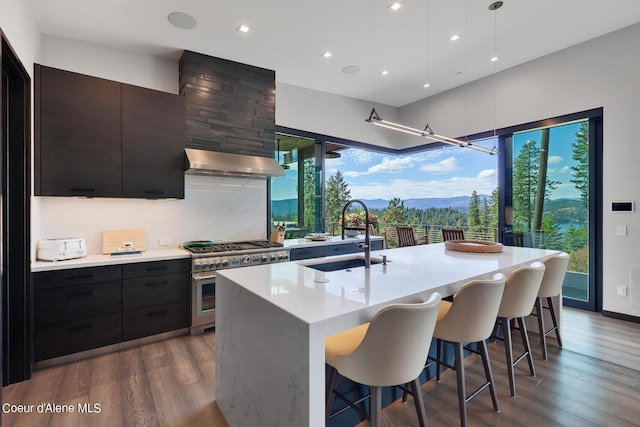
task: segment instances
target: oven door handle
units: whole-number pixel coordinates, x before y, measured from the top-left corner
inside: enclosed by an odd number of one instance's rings
[[[193,274],[193,279],[197,281],[205,280],[214,279],[216,278],[216,274],[215,272],[212,272],[208,273],[197,273]]]

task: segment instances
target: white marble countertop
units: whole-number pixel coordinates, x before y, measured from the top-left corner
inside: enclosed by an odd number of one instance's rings
[[[364,235],[359,235],[355,237],[346,237],[342,240],[341,236],[329,236],[328,240],[320,241],[316,241],[309,239],[304,238],[290,239],[286,239],[284,242],[284,247],[289,249],[302,247],[315,246],[322,246],[338,244],[343,244],[361,241],[364,241],[365,237]],[[381,236],[370,236],[370,240],[381,240],[384,238]]]
[[[217,275],[222,275],[274,305],[309,324],[358,311],[365,307],[376,307],[413,296],[424,301],[432,292],[437,291],[444,296],[453,294],[466,282],[475,278],[489,278],[495,273],[500,271],[507,274],[517,267],[558,252],[540,249],[504,247],[503,253],[491,254],[466,253],[446,250],[443,243],[375,251],[371,253],[372,259],[387,255],[388,265],[377,264],[368,269],[362,267],[332,272],[322,272],[305,266],[311,264],[360,256],[355,254],[219,271]]]
[[[171,248],[167,249],[153,250],[146,251],[141,254],[112,256],[108,255],[94,254],[87,255],[86,257],[69,260],[48,262],[49,261],[36,261],[31,263],[31,271],[36,272],[100,266],[109,265],[113,265],[174,259],[187,258],[192,257],[189,252],[179,248]]]
[[[99,254],[90,254],[85,257],[61,261],[36,261],[31,263],[31,272],[38,272],[76,268],[91,267],[153,261],[186,258],[190,258],[190,252],[177,248],[171,248],[145,251],[141,254],[112,256]],[[314,241],[302,238],[298,239],[287,239],[284,243],[284,248],[288,249],[302,247],[349,243],[355,241],[364,240],[364,236],[359,236],[342,240],[340,236],[333,236],[325,241]],[[372,241],[382,239],[380,236],[371,236]]]

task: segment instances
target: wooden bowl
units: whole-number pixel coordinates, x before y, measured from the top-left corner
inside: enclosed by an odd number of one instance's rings
[[[464,252],[477,253],[499,253],[503,251],[503,246],[501,243],[478,240],[451,240],[445,242],[445,248],[449,250]]]

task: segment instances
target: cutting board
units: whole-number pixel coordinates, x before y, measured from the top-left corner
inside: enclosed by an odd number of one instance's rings
[[[145,251],[145,233],[143,229],[130,229],[128,230],[105,230],[102,234],[102,254],[110,254],[117,251],[125,246],[125,242],[131,242],[136,250]]]

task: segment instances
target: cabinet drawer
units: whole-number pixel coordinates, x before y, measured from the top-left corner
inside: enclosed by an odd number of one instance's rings
[[[308,259],[312,258],[325,257],[325,249],[323,245],[318,247],[312,247],[294,248],[290,250],[290,259],[291,261]]]
[[[34,273],[34,289],[36,290],[59,287],[64,287],[73,285],[112,281],[119,280],[122,278],[122,270],[121,266],[104,266],[102,267],[83,268],[63,270],[49,271]]]
[[[100,316],[45,325],[35,327],[34,333],[35,337],[34,356],[36,361],[42,360],[117,343],[122,341],[122,316],[119,312]]]
[[[147,262],[143,263],[127,264],[123,265],[123,277],[126,279],[156,275],[190,271],[191,263],[191,258],[186,258],[184,259]]]
[[[182,301],[182,302],[166,304],[125,311],[123,314],[123,338],[125,341],[187,327],[189,324],[190,306],[189,301]]]
[[[341,244],[326,246],[325,249],[325,256],[337,255],[354,253],[360,251],[359,247],[354,243],[350,242],[350,243]]]
[[[173,302],[189,300],[190,290],[189,274],[185,272],[178,273],[143,277],[132,279],[125,279],[123,282],[123,309],[126,310],[148,306]]]
[[[384,249],[384,240],[376,240],[371,242],[371,250],[380,250]]]
[[[37,326],[58,322],[117,312],[121,311],[122,296],[120,280],[108,282],[44,289],[36,291],[34,296],[35,312],[35,321]]]

